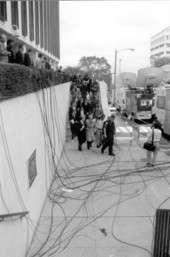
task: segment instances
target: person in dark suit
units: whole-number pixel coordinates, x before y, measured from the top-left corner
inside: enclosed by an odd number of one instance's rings
[[[10,54],[9,56],[8,54],[8,63],[14,63],[14,56],[13,45],[14,41],[12,39],[8,39],[7,42],[7,46],[6,50],[11,53]]]
[[[16,51],[15,63],[23,65],[24,63],[23,49],[23,45],[19,45],[19,48],[17,52]]]
[[[105,149],[108,147],[109,149],[109,155],[114,156],[116,155],[113,152],[114,137],[115,131],[115,122],[114,124],[115,115],[112,115],[104,124],[104,136],[106,140],[105,141],[102,147],[101,152],[103,154]]]
[[[33,63],[31,58],[31,54],[32,50],[30,49],[28,49],[28,52],[24,54],[24,65],[28,67],[33,66]]]
[[[79,117],[79,122],[77,124],[77,128],[78,144],[78,150],[81,151],[82,151],[82,145],[86,140],[86,128],[85,124],[84,117]]]
[[[50,71],[51,67],[51,66],[46,57],[44,57],[45,67],[45,69],[49,69]]]
[[[60,66],[57,71],[59,72],[57,73],[61,73],[62,71],[62,66]]]

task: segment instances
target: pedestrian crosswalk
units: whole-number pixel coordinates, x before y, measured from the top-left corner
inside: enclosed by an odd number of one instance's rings
[[[129,140],[131,143],[132,145],[133,137],[133,127],[131,126],[116,126],[116,131],[115,138],[117,143],[120,140],[124,140],[122,141]]]
[[[138,129],[138,139],[137,140],[139,144],[139,141],[142,141],[140,140],[145,141],[147,140],[147,135],[149,131],[151,128],[150,126],[140,126]]]
[[[119,126],[117,127],[116,128],[116,133],[132,133],[133,131],[133,127],[129,126],[124,127],[126,126]]]
[[[147,126],[140,126],[139,129],[139,133],[143,134],[144,133],[148,133],[151,128],[149,126],[145,127]]]

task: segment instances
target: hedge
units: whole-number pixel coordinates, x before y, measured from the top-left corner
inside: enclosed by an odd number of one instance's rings
[[[70,76],[64,73],[59,73],[55,72],[52,70],[42,69],[38,69],[34,67],[30,68],[22,65],[16,64],[0,63],[0,100],[2,100],[19,96],[34,92],[39,90],[45,88],[55,85],[61,84],[70,81]]]

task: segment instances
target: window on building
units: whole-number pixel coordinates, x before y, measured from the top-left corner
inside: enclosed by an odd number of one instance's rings
[[[41,0],[40,5],[40,25],[41,23],[40,30],[40,35],[41,41],[40,44],[42,48],[44,45],[44,18],[43,13],[44,15],[43,10],[43,3]]]
[[[155,54],[155,56],[159,56],[158,57],[162,55],[163,53],[164,55],[164,52],[160,52],[160,53]]]
[[[159,96],[158,95],[156,104],[157,108],[162,109],[166,108],[165,107],[165,96]]]
[[[50,5],[51,7],[51,2],[48,2],[47,6],[47,10],[48,22],[48,28],[47,26],[48,32],[48,37],[47,48],[50,53],[51,45],[51,25],[50,27],[51,21],[51,9]]]
[[[166,54],[170,54],[170,51],[166,51]]]
[[[46,35],[44,38],[44,42],[45,50],[47,50],[47,36],[48,38],[47,31],[48,33],[47,26],[47,3],[48,2],[44,1],[44,35]]]
[[[50,18],[49,23],[49,36],[50,34],[49,39],[49,50],[51,54],[52,52],[52,39],[53,41],[52,37],[53,39],[53,34],[51,33],[53,33],[51,24],[53,24],[53,19],[52,21],[53,15],[52,14],[53,6],[52,2],[50,2],[49,9],[50,16],[48,17]]]
[[[166,46],[169,47],[170,47],[170,43],[167,43]]]
[[[34,17],[33,2],[31,1],[29,1],[29,24],[30,36],[30,40],[33,41],[34,39]]]
[[[0,4],[0,20],[5,21],[7,20],[7,12],[6,1],[1,1]]]
[[[18,2],[16,1],[12,1],[11,4],[11,11],[12,21],[12,25],[17,25],[18,29],[19,28],[19,24],[18,13]]]
[[[158,45],[157,47],[154,48],[156,49],[164,47],[164,44],[160,44],[162,45]]]
[[[161,43],[163,40],[164,42],[164,36],[161,37],[153,41],[152,44],[155,45]]]
[[[39,43],[39,2],[37,1],[35,1],[35,27],[36,41],[37,46]]]
[[[23,36],[27,36],[27,1],[21,1],[21,8],[22,22],[22,32]]]

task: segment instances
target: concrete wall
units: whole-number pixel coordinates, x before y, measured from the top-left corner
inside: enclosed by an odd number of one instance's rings
[[[105,115],[105,119],[107,119],[107,117],[111,115],[108,104],[107,91],[107,86],[105,82],[103,81],[99,83],[100,91],[101,103],[103,111]]]
[[[54,153],[55,164],[57,164],[62,152],[66,136],[66,118],[68,110],[69,98],[69,83],[65,83],[54,87],[50,89],[49,88],[39,92],[30,94],[0,103],[0,215],[9,213],[13,213],[25,211],[29,211],[29,215],[21,219],[19,216],[2,220],[0,223],[0,257],[22,257],[26,256],[26,251],[31,241],[40,216],[41,211],[47,195],[48,190],[52,180],[55,170],[55,166],[52,157],[52,148]],[[31,187],[29,187],[28,172],[28,160],[35,149],[36,151],[36,157],[37,175]]]

